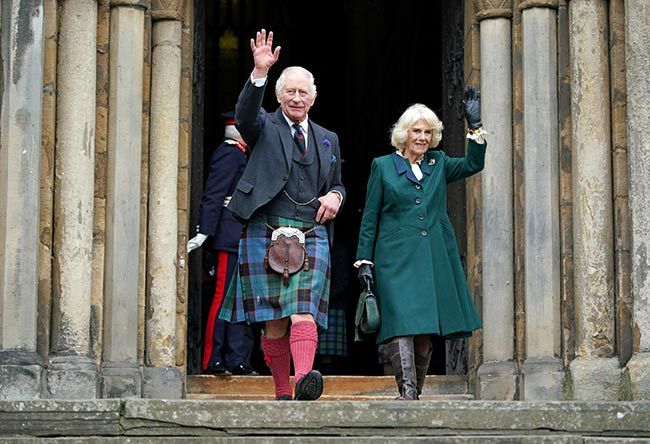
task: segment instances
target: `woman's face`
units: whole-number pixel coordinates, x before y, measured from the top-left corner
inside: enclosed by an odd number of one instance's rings
[[[420,119],[408,130],[408,135],[404,155],[412,160],[416,160],[421,156],[426,153],[431,143],[433,131],[424,120]]]

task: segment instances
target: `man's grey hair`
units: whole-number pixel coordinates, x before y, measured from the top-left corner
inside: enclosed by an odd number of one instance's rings
[[[286,82],[287,77],[295,74],[302,75],[308,78],[309,84],[309,94],[311,98],[315,98],[317,93],[317,89],[315,84],[315,80],[313,74],[305,68],[298,66],[292,66],[284,69],[276,82],[275,88],[276,96],[279,97],[281,93]]]

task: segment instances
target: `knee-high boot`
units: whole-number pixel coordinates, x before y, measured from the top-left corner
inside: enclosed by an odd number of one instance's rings
[[[421,335],[414,338],[415,348],[415,363],[417,378],[417,391],[418,397],[421,395],[432,355],[433,347],[432,339],[430,335]]]
[[[394,338],[388,345],[388,350],[391,358],[391,362],[397,385],[400,395],[397,399],[402,400],[418,400],[416,384],[416,375],[413,338],[412,336]]]

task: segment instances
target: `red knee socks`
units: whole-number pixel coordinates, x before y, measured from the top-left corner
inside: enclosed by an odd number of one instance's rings
[[[262,337],[261,342],[265,358],[267,365],[271,371],[275,387],[275,393],[276,397],[284,395],[292,396],[292,390],[290,382],[291,351],[289,344],[289,336],[283,336],[285,337],[273,339]]]
[[[311,321],[301,321],[292,324],[290,334],[290,342],[291,354],[293,358],[295,372],[294,381],[296,383],[306,374],[312,369],[318,341],[317,328],[315,323]]]

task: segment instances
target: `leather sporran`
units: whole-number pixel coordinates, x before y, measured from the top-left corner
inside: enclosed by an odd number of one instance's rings
[[[289,286],[289,276],[301,270],[309,271],[309,261],[305,246],[305,233],[296,228],[288,227],[281,227],[274,230],[271,237],[271,243],[268,248],[264,262],[264,266],[268,271],[269,268],[283,276],[283,286]]]
[[[369,334],[378,332],[381,323],[377,299],[370,288],[365,288],[359,296],[355,318],[355,341],[357,342],[362,341],[362,334]]]

